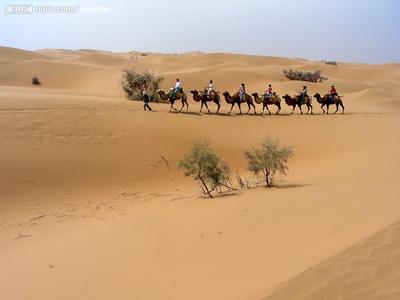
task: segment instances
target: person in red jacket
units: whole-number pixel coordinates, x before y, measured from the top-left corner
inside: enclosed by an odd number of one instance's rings
[[[334,96],[337,95],[338,95],[334,85],[332,85],[331,88],[329,95],[329,98],[332,103],[334,102]]]

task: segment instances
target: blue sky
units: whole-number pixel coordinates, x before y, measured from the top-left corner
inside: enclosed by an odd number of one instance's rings
[[[125,0],[84,0],[22,1],[0,0],[0,45],[28,49],[56,48],[79,49],[83,48],[119,51],[185,52],[195,50],[207,52],[226,52],[308,58],[306,59],[375,63],[400,62],[400,1],[394,0],[275,0],[205,0],[198,1],[188,0]],[[6,5],[31,4],[34,9],[43,5],[62,6],[98,7],[107,10],[102,12],[52,13],[47,14],[15,15],[6,13]]]

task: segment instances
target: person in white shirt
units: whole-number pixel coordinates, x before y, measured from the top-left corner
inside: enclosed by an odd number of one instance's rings
[[[207,97],[209,97],[212,90],[213,91],[214,89],[213,80],[210,80],[208,87],[207,89],[206,87],[206,93]]]
[[[179,78],[177,78],[176,81],[175,87],[173,88],[172,99],[175,99],[176,95],[181,89],[181,83]]]

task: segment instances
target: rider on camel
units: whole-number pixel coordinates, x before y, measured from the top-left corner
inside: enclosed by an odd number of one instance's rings
[[[177,77],[175,86],[176,87],[172,88],[172,100],[175,100],[176,96],[176,95],[180,90],[181,92],[181,83],[179,77],[178,79]]]
[[[267,89],[265,90],[264,97],[269,98],[271,98],[273,93],[272,86],[273,85],[269,84]]]
[[[238,91],[239,95],[240,101],[242,101],[244,97],[246,92],[245,85],[246,84],[242,83]]]
[[[303,86],[303,90],[300,92],[299,101],[299,105],[302,105],[304,103],[304,99],[307,95],[307,87],[305,86]]]
[[[333,103],[334,101],[334,97],[338,95],[334,85],[333,86],[332,84],[331,89],[329,93],[329,101]]]
[[[213,80],[210,80],[209,84],[207,88],[205,88],[205,93],[204,93],[208,99],[212,90],[213,91],[214,89]]]

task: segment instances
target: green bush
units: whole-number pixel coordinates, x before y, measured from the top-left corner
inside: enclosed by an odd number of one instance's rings
[[[305,81],[314,82],[322,82],[328,79],[328,78],[322,76],[320,71],[308,72],[298,71],[288,70],[284,70],[283,72],[286,78],[290,79],[291,80]]]
[[[195,142],[189,154],[182,160],[178,163],[178,168],[184,170],[184,175],[193,177],[195,181],[199,182],[204,194],[213,199],[212,192],[218,188],[223,186],[228,188],[233,189],[230,185],[229,172],[229,168],[226,163],[221,160],[210,147],[208,143],[201,143]]]
[[[247,151],[245,151],[245,156],[248,161],[248,169],[256,175],[262,174],[266,183],[268,187],[272,187],[272,178],[275,173],[279,172],[285,175],[288,169],[287,165],[288,159],[294,154],[290,147],[280,146],[278,140],[274,140],[270,138],[266,138],[262,143],[260,148]]]
[[[339,64],[335,61],[324,61],[325,64],[337,66]]]
[[[146,89],[150,98],[150,100],[155,101],[159,101],[158,95],[156,93],[160,86],[160,85],[164,78],[161,76],[157,76],[150,72],[146,71],[142,73],[131,70],[125,70],[123,73],[122,87],[124,91],[127,98],[133,100],[141,100],[143,90]]]

